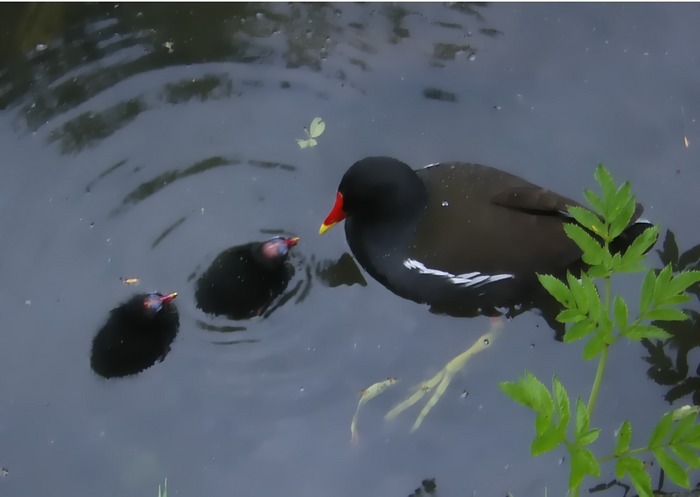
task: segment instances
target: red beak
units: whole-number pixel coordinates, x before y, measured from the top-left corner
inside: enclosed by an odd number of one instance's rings
[[[343,209],[343,197],[341,193],[337,191],[336,199],[335,203],[330,213],[325,220],[321,226],[319,230],[319,234],[323,234],[329,229],[336,224],[342,221],[346,218],[346,214]]]
[[[177,298],[177,293],[176,292],[160,297],[160,301],[164,304],[171,302],[176,296]]]
[[[300,237],[291,237],[293,238],[288,238],[284,240],[284,242],[286,245],[286,246],[290,248],[295,246],[298,242],[300,239]]]

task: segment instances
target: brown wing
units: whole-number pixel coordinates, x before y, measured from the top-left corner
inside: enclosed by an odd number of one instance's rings
[[[580,205],[572,200],[528,182],[516,176],[489,167],[463,163],[448,163],[418,171],[428,189],[428,208],[416,234],[416,243],[409,251],[410,255],[431,268],[458,274],[479,271],[486,274],[531,274],[535,272],[553,272],[575,262],[580,256],[580,251],[562,230],[566,217],[561,215],[568,205]]]

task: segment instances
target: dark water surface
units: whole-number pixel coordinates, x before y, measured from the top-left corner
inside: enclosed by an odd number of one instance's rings
[[[564,495],[567,478],[559,450],[533,460],[528,455],[534,417],[499,393],[496,382],[514,378],[526,368],[547,379],[556,371],[573,395],[587,396],[595,365],[580,361],[580,345],[562,346],[542,318],[530,312],[506,323],[506,335],[460,373],[418,432],[408,434],[419,406],[389,424],[381,418],[414,384],[432,374],[488,328],[488,318],[462,319],[430,314],[425,307],[397,298],[374,281],[332,265],[348,250],[342,228],[318,237],[318,227],[330,208],[342,173],[353,161],[371,154],[393,155],[415,166],[446,160],[473,161],[499,167],[580,200],[599,160],[609,166],[617,180],[629,179],[650,218],[675,234],[680,253],[698,244],[700,69],[700,7],[695,4],[491,4],[312,4],[95,4],[0,5],[0,255],[0,466],[10,472],[0,479],[0,494],[8,496],[152,496],[165,476],[172,496],[407,496],[426,478],[435,478],[440,496]],[[299,235],[289,299],[268,316],[240,322],[207,317],[194,304],[194,280],[223,249],[276,234]],[[89,345],[111,309],[136,291],[179,292],[180,330],[165,360],[135,377],[102,380],[90,370]],[[597,446],[605,453],[612,447],[612,430],[627,416],[641,434],[670,405],[663,397],[678,385],[675,406],[691,402],[698,348],[676,369],[674,348],[654,381],[647,375],[649,351],[638,343],[615,349],[594,422],[607,431]],[[359,445],[350,444],[349,424],[361,389],[391,375],[402,381],[361,411]],[[316,147],[300,149],[296,141],[317,115],[328,124]],[[638,279],[630,278],[619,288],[632,299]],[[608,467],[599,480],[586,480],[589,486],[614,479]],[[121,284],[125,277],[140,277],[138,288]],[[603,494],[623,495],[619,486]],[[657,253],[648,260],[661,267]]]

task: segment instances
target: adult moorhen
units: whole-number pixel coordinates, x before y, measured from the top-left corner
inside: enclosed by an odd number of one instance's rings
[[[415,171],[401,161],[387,157],[368,157],[357,162],[348,169],[340,182],[334,207],[319,229],[321,234],[344,218],[347,241],[356,259],[369,274],[399,296],[430,305],[437,312],[458,313],[477,304],[509,305],[533,289],[537,273],[557,274],[580,263],[581,251],[565,234],[562,224],[573,221],[567,214],[567,207],[580,204],[556,193],[542,188],[514,175],[487,166],[458,162],[434,164]],[[643,208],[638,205],[630,226],[619,239],[631,241],[649,223],[639,219]]]
[[[206,313],[225,316],[236,321],[262,315],[268,307],[286,288],[294,272],[293,267],[288,262],[289,249],[297,244],[299,238],[275,237],[264,242],[254,242],[229,248],[219,254],[197,281],[195,296],[197,306]]]
[[[95,373],[106,378],[121,377],[138,373],[153,365],[158,360],[162,361],[169,352],[171,344],[177,334],[179,327],[179,316],[176,307],[172,301],[177,296],[176,292],[166,295],[158,293],[137,294],[126,302],[112,310],[107,321],[93,339],[91,354],[91,367]]]

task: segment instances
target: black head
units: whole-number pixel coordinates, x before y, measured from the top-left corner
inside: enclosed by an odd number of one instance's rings
[[[163,295],[154,291],[153,293],[138,295],[131,299],[128,306],[132,311],[145,317],[152,318],[156,316],[159,312],[177,296],[177,293],[172,293],[167,295]]]
[[[321,233],[325,232],[329,227],[350,216],[358,221],[366,223],[382,222],[402,217],[414,216],[424,205],[427,194],[423,183],[414,171],[406,164],[396,159],[385,157],[368,157],[355,163],[347,170],[340,183],[334,208],[321,226]]]
[[[275,237],[259,244],[259,249],[256,254],[259,260],[266,264],[275,265],[285,261],[289,255],[289,250],[297,244],[300,238],[296,237],[287,238],[283,237]]]

